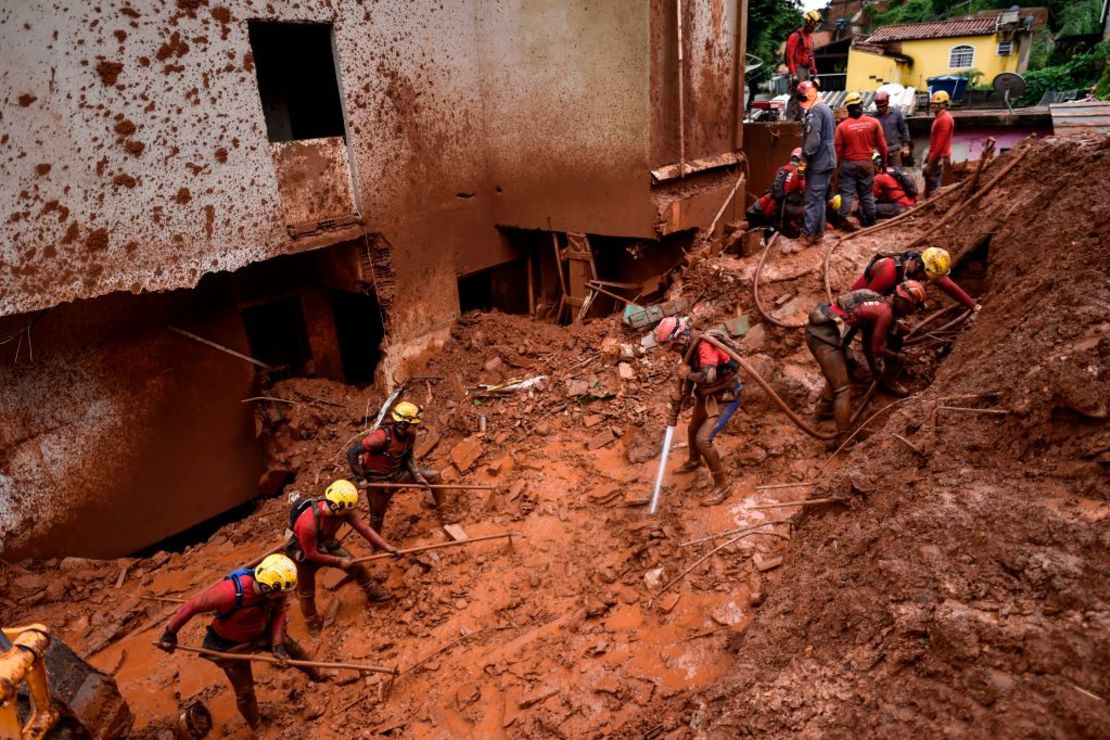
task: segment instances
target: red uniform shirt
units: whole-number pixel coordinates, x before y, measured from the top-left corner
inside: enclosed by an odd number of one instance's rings
[[[871,268],[871,276],[869,281],[866,274],[860,276],[852,286],[850,290],[867,289],[872,290],[882,295],[891,295],[898,283],[904,279],[904,271],[897,268],[894,258],[886,257],[875,261]],[[927,281],[936,285],[950,297],[972,310],[976,305],[976,301],[965,292],[950,278],[946,276],[936,280]]]
[[[875,119],[867,115],[859,118],[848,118],[837,126],[834,139],[837,159],[840,162],[872,162],[873,151],[877,150],[885,161],[887,154],[887,146],[881,124]]]
[[[367,472],[387,475],[395,473],[401,469],[406,457],[412,453],[416,436],[414,430],[402,436],[390,423],[361,439],[360,445],[363,451],[360,458],[363,469]]]
[[[237,597],[234,582],[230,579],[226,579],[190,599],[176,612],[167,625],[167,630],[175,634],[195,615],[210,612],[229,615],[215,618],[210,626],[223,639],[238,643],[245,643],[268,637],[271,645],[281,644],[286,616],[286,600],[284,596],[271,598],[253,592],[254,577],[242,574],[239,579],[243,592],[241,607],[236,608]]]
[[[842,318],[850,326],[861,329],[864,333],[864,350],[871,357],[889,356],[895,354],[887,349],[886,338],[894,322],[894,311],[888,301],[871,300],[863,302],[850,311],[846,311],[835,302],[829,305],[830,310]]]
[[[949,158],[951,154],[954,130],[955,129],[954,120],[945,108],[938,113],[931,127],[928,163],[932,163],[941,158]]]
[[[908,207],[914,205],[915,201],[906,194],[901,185],[895,177],[885,172],[876,174],[874,179],[873,194],[884,202],[889,202]]]
[[[791,163],[781,168],[780,172],[786,171],[783,183],[784,198],[794,194],[804,195],[805,189],[805,177],[797,171],[797,167]],[[767,192],[756,201],[763,213],[769,215],[773,214],[775,208],[773,192]]]
[[[794,75],[798,67],[808,68],[812,76],[817,74],[812,36],[801,27],[789,36],[786,45],[785,56],[790,75]]]
[[[341,563],[342,558],[319,550],[320,544],[333,540],[340,526],[345,523],[349,525],[369,542],[377,547],[384,549],[385,543],[371,528],[352,511],[345,511],[341,514],[330,516],[325,515],[328,505],[325,501],[318,501],[316,505],[317,509],[315,517],[311,508],[306,508],[300,515],[294,525],[293,531],[299,545],[307,560],[315,563],[336,566]]]

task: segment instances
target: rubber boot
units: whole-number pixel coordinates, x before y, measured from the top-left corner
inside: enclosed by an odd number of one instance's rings
[[[370,581],[362,585],[362,587],[367,597],[368,603],[372,605],[379,605],[390,601],[395,598],[393,594],[387,590],[382,588],[374,581]]]
[[[700,504],[707,507],[711,506],[715,506],[726,500],[730,494],[730,488],[727,481],[727,477],[724,471],[720,470],[713,473],[714,487],[711,492],[701,499]]]
[[[675,474],[685,474],[694,472],[701,467],[701,460],[700,459],[688,459],[685,463],[675,470]]]
[[[384,512],[380,514],[370,513],[369,520],[371,528],[380,535],[382,533],[384,525]]]
[[[301,612],[309,632],[314,635],[319,634],[323,627],[323,621],[317,612],[314,596],[309,596],[299,595],[298,600]]]
[[[241,714],[251,728],[257,730],[262,723],[262,719],[253,690],[249,695],[237,696],[236,701],[237,706]]]

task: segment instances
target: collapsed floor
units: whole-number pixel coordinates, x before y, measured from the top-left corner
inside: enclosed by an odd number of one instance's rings
[[[273,719],[263,736],[666,736],[817,733],[892,734],[894,730],[1096,736],[1110,723],[1109,541],[1107,527],[1109,282],[1110,185],[1072,176],[1110,163],[1110,141],[1039,143],[991,193],[944,230],[944,244],[965,265],[986,257],[987,272],[962,276],[986,306],[949,353],[935,349],[907,379],[917,394],[871,422],[856,445],[830,463],[825,445],[798,432],[753,382],[745,390],[743,410],[718,441],[735,482],[731,499],[717,508],[697,507],[708,476],[671,476],[658,519],[645,515],[674,363],[613,318],[565,328],[497,314],[467,314],[442,353],[429,359],[408,393],[430,409],[419,454],[451,478],[496,484],[497,491],[458,493],[446,514],[472,536],[511,529],[513,544],[481,543],[380,566],[398,602],[368,609],[359,590],[324,576],[319,599],[330,624],[320,639],[309,638],[295,610],[290,632],[320,658],[409,667],[431,655],[386,691],[379,678],[340,674],[337,685],[313,686],[296,673],[257,670],[263,712]],[[205,700],[224,735],[250,736],[218,669],[189,655],[167,657],[150,646],[174,605],[140,597],[184,597],[279,542],[288,506],[280,497],[193,547],[140,560],[28,562],[1,571],[0,623],[43,622],[116,678],[137,716],[138,732],[153,735],[194,698]],[[325,380],[282,381],[265,393],[293,403],[265,403],[259,416],[273,469],[295,475],[287,490],[315,492],[346,471],[345,447],[382,400]],[[745,353],[791,406],[808,416],[822,383],[798,331],[760,322],[750,294],[757,260],[698,253],[671,292],[689,299],[701,326],[745,316],[754,324],[739,341]],[[777,319],[796,322],[823,298],[823,247],[800,250],[788,242],[763,271],[763,297]],[[938,214],[929,207],[899,226],[847,241],[833,254],[832,289],[844,289],[874,251],[900,249],[928,231]],[[386,538],[405,545],[447,540],[434,515],[412,491],[398,494],[385,525]],[[660,596],[659,590],[715,544],[680,544],[742,525],[783,520],[710,559]],[[476,385],[546,375],[539,385],[504,398],[475,397]],[[760,510],[752,506],[810,496],[847,495],[847,505]],[[182,644],[201,642],[202,619],[183,632]],[[819,486],[756,490],[757,485],[815,481]]]

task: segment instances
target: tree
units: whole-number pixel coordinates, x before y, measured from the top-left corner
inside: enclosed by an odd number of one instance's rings
[[[779,49],[793,31],[800,27],[802,12],[800,0],[748,0],[748,52],[760,58],[765,65],[756,76],[763,77],[772,74],[782,59]]]

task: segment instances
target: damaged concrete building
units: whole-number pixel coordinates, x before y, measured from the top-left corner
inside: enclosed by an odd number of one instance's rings
[[[262,370],[384,386],[403,376],[405,360],[435,350],[461,312],[477,307],[547,316],[559,299],[561,260],[586,244],[592,278],[647,283],[672,264],[695,228],[708,224],[738,179],[740,157],[745,2],[701,0],[671,1],[588,3],[476,0],[455,2],[323,0],[271,4],[249,0],[107,0],[99,3],[10,2],[0,12],[2,67],[0,335],[3,414],[0,423],[0,550],[8,554],[118,556],[141,548],[256,497],[263,469],[251,403]],[[584,299],[572,264],[566,273],[571,309]],[[189,334],[249,356],[254,364],[192,339]]]

